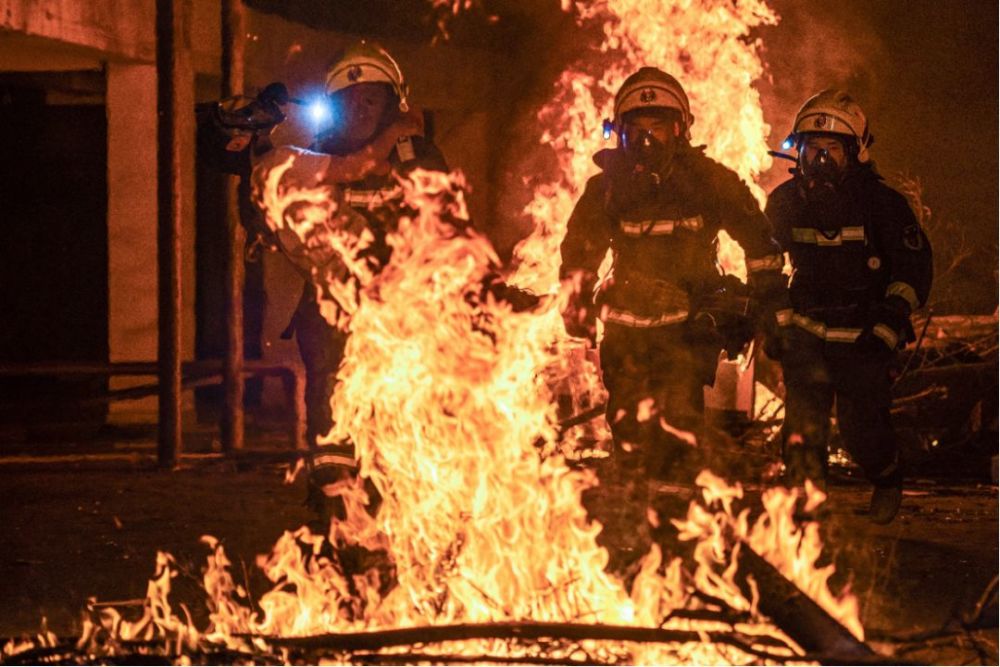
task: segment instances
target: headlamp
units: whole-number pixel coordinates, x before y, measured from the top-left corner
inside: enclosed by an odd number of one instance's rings
[[[318,97],[309,102],[307,109],[308,115],[315,128],[319,129],[326,126],[332,121],[333,117],[332,107],[329,101],[323,97]]]

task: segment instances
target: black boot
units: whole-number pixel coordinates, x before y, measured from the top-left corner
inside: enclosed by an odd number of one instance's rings
[[[898,468],[890,474],[873,481],[874,487],[870,503],[869,518],[871,522],[880,525],[889,524],[895,518],[901,505],[903,494],[903,478],[902,473]]]

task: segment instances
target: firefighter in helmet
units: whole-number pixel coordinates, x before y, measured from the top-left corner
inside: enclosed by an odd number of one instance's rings
[[[407,88],[399,66],[389,53],[375,43],[361,40],[346,49],[328,69],[325,82],[326,100],[331,108],[331,124],[319,132],[309,149],[292,146],[280,147],[257,158],[253,174],[255,190],[260,193],[267,173],[293,156],[291,167],[282,175],[282,187],[314,188],[321,185],[334,186],[340,204],[346,204],[352,225],[367,227],[375,239],[364,252],[378,265],[384,265],[392,253],[385,239],[398,217],[403,193],[396,179],[417,168],[444,171],[448,169],[441,153],[424,132],[423,117],[408,106]],[[343,516],[343,505],[339,495],[339,483],[357,476],[357,463],[351,443],[318,445],[318,441],[332,429],[330,400],[346,343],[346,333],[331,325],[321,312],[315,276],[336,270],[336,254],[327,246],[310,247],[289,233],[280,231],[276,242],[305,275],[310,275],[290,324],[282,337],[296,337],[306,373],[307,435],[313,449],[309,478],[310,504],[325,522],[332,516]]]
[[[927,301],[932,279],[931,249],[905,197],[884,183],[871,164],[869,150],[873,141],[863,109],[843,90],[825,90],[807,100],[798,113],[786,147],[795,146],[798,155],[793,177],[772,191],[766,209],[780,243],[790,254],[793,272],[789,288],[791,308],[778,313],[779,328],[766,344],[768,355],[781,360],[787,392],[783,430],[783,449],[787,475],[793,484],[809,478],[821,483],[825,478],[831,408],[836,404],[838,426],[848,451],[874,485],[869,518],[879,524],[891,522],[900,507],[903,478],[898,449],[890,421],[890,365],[896,353],[914,338],[909,315]]]
[[[607,415],[616,446],[605,473],[640,481],[632,487],[641,489],[629,504],[644,525],[646,475],[685,476],[692,472],[694,446],[703,422],[703,387],[713,384],[719,355],[725,344],[721,313],[709,307],[734,286],[722,276],[717,263],[717,234],[724,228],[746,251],[750,292],[771,314],[778,308],[771,300],[783,296],[782,257],[771,236],[771,227],[749,189],[734,172],[704,155],[704,148],[690,145],[692,116],[687,95],[675,77],[653,67],[643,67],[626,79],[614,98],[614,119],[605,128],[617,132],[618,146],[598,152],[593,159],[602,171],[590,179],[569,220],[567,234],[561,246],[561,277],[578,281],[580,300],[565,315],[570,334],[589,336],[598,317],[604,322],[599,361],[609,396]],[[613,258],[610,274],[598,286],[598,270],[610,248]]]

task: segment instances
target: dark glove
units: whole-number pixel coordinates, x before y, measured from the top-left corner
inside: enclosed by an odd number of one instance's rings
[[[484,289],[491,294],[498,301],[510,304],[513,311],[518,313],[535,309],[542,301],[541,297],[531,292],[506,283],[498,274],[489,274],[483,280]]]
[[[592,345],[596,345],[596,323],[600,307],[594,301],[593,292],[597,279],[596,275],[582,273],[574,278],[575,282],[575,289],[567,307],[562,314],[566,331],[570,336],[588,339]]]
[[[788,293],[787,277],[777,270],[764,270],[750,274],[751,307],[755,328],[762,336],[764,353],[772,360],[780,361],[788,345],[785,336],[787,326],[778,325],[777,312],[791,312],[791,305]]]
[[[789,343],[786,334],[787,327],[783,327],[778,325],[773,313],[762,322],[760,327],[763,334],[763,349],[767,357],[775,361],[781,361],[781,360],[788,348]]]
[[[747,287],[734,276],[725,276],[710,290],[706,289],[698,290],[704,293],[696,299],[697,312],[691,324],[701,339],[713,342],[726,351],[728,359],[734,360],[754,337],[756,327],[753,318],[753,306]],[[705,327],[711,327],[710,332]]]
[[[866,325],[854,344],[857,351],[866,355],[878,357],[889,357],[896,351],[915,339],[913,329],[909,317],[909,305],[902,299],[893,295],[872,309]]]

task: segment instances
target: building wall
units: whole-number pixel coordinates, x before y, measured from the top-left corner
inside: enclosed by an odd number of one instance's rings
[[[106,77],[106,104],[108,127],[108,257],[109,357],[111,361],[157,359],[157,232],[155,0],[87,0],[71,1],[0,0],[0,71],[37,72],[103,70]],[[219,3],[213,0],[189,0],[181,5],[186,19],[180,40],[183,53],[181,69],[188,82],[177,91],[184,108],[192,108],[191,114],[180,119],[190,144],[182,153],[185,162],[182,204],[182,355],[186,360],[194,357],[194,205],[193,106],[195,99],[195,70],[217,78],[219,45]],[[155,399],[112,404],[113,412],[120,415],[132,413],[145,418],[156,412]],[[148,378],[112,380],[112,388],[148,382]]]

